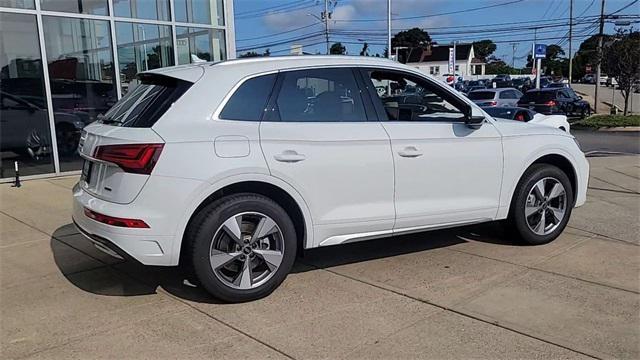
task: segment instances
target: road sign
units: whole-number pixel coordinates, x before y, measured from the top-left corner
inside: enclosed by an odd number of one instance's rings
[[[547,47],[545,44],[536,44],[535,47],[534,57],[537,59],[546,57],[546,53]]]
[[[450,48],[449,49],[448,69],[448,73],[450,74],[454,74],[455,68],[455,55],[454,48],[452,47]]]

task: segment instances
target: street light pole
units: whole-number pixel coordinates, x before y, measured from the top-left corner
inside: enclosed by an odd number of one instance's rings
[[[570,0],[570,14],[569,35],[569,74],[568,76],[570,85],[572,82],[572,44],[573,12],[573,0]]]
[[[325,5],[325,9],[322,17],[324,21],[325,29],[326,50],[326,54],[329,55],[330,51],[329,41],[328,22],[329,17],[328,6],[328,0],[323,1]]]
[[[597,51],[597,61],[596,80],[594,96],[594,114],[597,114],[598,102],[598,95],[600,84],[601,69],[602,55],[603,37],[604,23],[604,18],[605,0],[602,0],[601,5],[601,13],[600,18],[599,33]]]
[[[391,0],[387,0],[387,13],[388,17],[387,22],[387,33],[388,31],[387,38],[387,47],[388,51],[387,52],[388,58],[391,58],[391,7]]]

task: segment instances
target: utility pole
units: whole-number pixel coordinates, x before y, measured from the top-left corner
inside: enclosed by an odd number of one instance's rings
[[[569,35],[569,73],[568,77],[569,81],[569,84],[572,84],[572,44],[573,12],[573,0],[570,0],[570,11],[569,9],[570,14]]]
[[[391,48],[391,0],[387,0],[387,16],[388,14],[387,29],[388,32],[387,37],[387,46],[388,50],[387,52],[388,58],[392,58],[391,53],[392,49]]]
[[[329,55],[330,53],[329,39],[328,22],[330,17],[330,13],[328,11],[328,1],[330,0],[325,0],[324,2],[325,8],[324,12],[322,14],[322,18],[324,22],[325,28],[326,51],[326,54]]]
[[[516,48],[518,44],[519,43],[511,43],[512,47],[512,68],[516,69],[515,68],[515,56]]]
[[[596,80],[594,98],[594,114],[597,114],[598,102],[598,95],[600,84],[601,68],[602,56],[603,36],[604,24],[604,20],[605,0],[602,0],[601,5],[601,10],[599,30],[599,34],[597,50],[597,61]]]

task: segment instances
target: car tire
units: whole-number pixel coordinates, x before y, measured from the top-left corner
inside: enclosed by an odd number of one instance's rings
[[[281,206],[268,197],[251,193],[242,193],[224,197],[202,208],[190,222],[185,238],[187,246],[185,259],[189,264],[198,284],[215,297],[226,302],[244,302],[258,299],[270,294],[282,283],[292,268],[297,252],[297,238],[294,225],[287,213]]]
[[[512,200],[509,215],[506,223],[509,234],[514,236],[523,243],[530,245],[539,245],[549,243],[558,237],[567,225],[574,204],[573,191],[570,180],[562,170],[555,166],[547,164],[534,164],[524,173],[517,186]]]

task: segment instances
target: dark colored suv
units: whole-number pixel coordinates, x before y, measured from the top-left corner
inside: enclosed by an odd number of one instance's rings
[[[591,111],[589,103],[576,94],[571,88],[546,88],[542,89],[533,89],[526,92],[519,100],[517,106],[530,109],[543,114],[563,114],[569,116],[576,116],[585,117],[590,115]]]

